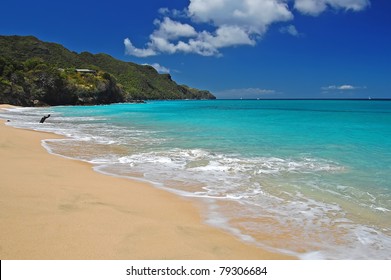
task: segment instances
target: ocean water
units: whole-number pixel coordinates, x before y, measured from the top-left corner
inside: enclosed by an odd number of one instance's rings
[[[149,181],[157,187],[197,200],[206,223],[223,229],[246,242],[274,251],[289,254],[304,259],[391,259],[391,101],[325,100],[214,100],[210,101],[152,101],[145,104],[118,104],[103,106],[90,106],[35,108],[16,109],[0,112],[0,118],[12,120],[9,124],[18,127],[52,132],[69,137],[61,140],[45,140],[43,144],[49,152],[90,162],[97,172]],[[48,113],[52,116],[43,124],[38,123],[41,116]]]

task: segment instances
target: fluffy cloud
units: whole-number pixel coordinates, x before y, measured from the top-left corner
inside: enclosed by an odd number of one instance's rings
[[[333,91],[337,90],[338,91],[348,91],[362,89],[366,87],[360,87],[347,84],[343,85],[336,86],[338,85],[332,85],[320,88],[324,91]]]
[[[145,57],[152,56],[158,54],[152,49],[139,49],[133,46],[132,42],[127,38],[124,40],[125,50],[125,54],[138,57]]]
[[[336,9],[343,9],[348,10],[359,11],[367,8],[370,4],[369,0],[295,0],[294,7],[302,13],[316,16],[317,15],[325,11],[329,7]]]
[[[154,64],[144,64],[142,65],[147,65],[151,66],[160,73],[170,73],[170,69],[163,66],[157,63],[152,63]]]
[[[276,0],[247,0],[243,1],[231,0],[191,0],[188,9],[189,16],[195,21],[205,23],[211,23],[217,26],[236,26],[249,33],[261,35],[265,33],[269,25],[275,22],[281,21],[285,21],[293,19],[293,15],[289,10],[287,3]]]
[[[295,37],[298,37],[302,35],[302,34],[298,32],[298,31],[294,25],[289,25],[287,26],[282,27],[278,30],[282,33],[290,34],[291,35]]]
[[[236,26],[224,26],[218,27],[214,33],[203,31],[197,33],[194,28],[187,24],[183,24],[172,20],[166,17],[163,22],[158,21],[154,23],[159,27],[150,36],[150,41],[146,49],[138,49],[134,47],[129,38],[125,39],[126,54],[142,57],[152,56],[161,53],[166,53],[171,54],[179,52],[186,53],[194,53],[206,56],[219,55],[219,49],[226,47],[238,45],[254,45],[255,41],[242,29]],[[187,37],[187,41],[182,40]]]
[[[193,37],[197,35],[197,33],[195,30],[191,25],[187,24],[183,24],[179,22],[171,20],[170,18],[166,17],[162,20],[164,21],[155,20],[155,24],[159,27],[152,35],[152,37],[160,37],[165,38],[169,40],[174,40],[183,37]]]
[[[315,16],[329,8],[359,11],[370,5],[369,0],[241,0],[190,0],[189,6],[181,11],[162,8],[158,11],[160,15],[164,16],[163,20],[154,20],[156,28],[149,37],[149,41],[145,48],[136,48],[128,37],[124,41],[126,54],[139,57],[153,56],[163,53],[171,54],[178,53],[193,53],[205,56],[221,56],[220,50],[223,48],[242,45],[254,46],[257,42],[267,31],[270,25],[277,22],[285,22],[293,20],[293,8],[287,4],[294,1],[294,9],[301,13]],[[289,25],[280,29],[280,32],[296,36],[300,35],[294,25]],[[208,30],[195,30],[198,24],[209,25]],[[181,22],[170,18],[179,19],[188,23]]]

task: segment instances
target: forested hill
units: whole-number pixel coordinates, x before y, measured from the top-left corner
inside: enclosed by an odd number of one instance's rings
[[[86,52],[78,53],[70,51],[60,44],[44,42],[32,36],[0,36],[0,103],[6,103],[25,106],[62,105],[105,104],[120,102],[131,102],[135,100],[166,99],[211,99],[215,98],[209,91],[194,89],[184,85],[179,85],[174,82],[169,74],[160,74],[152,67],[118,60],[106,54],[93,54]]]

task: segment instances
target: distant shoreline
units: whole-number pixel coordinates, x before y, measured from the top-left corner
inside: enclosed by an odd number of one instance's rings
[[[265,100],[263,101],[271,100],[276,101],[280,100],[287,101],[291,100],[293,101],[297,100],[302,101],[308,100],[311,101],[342,101],[391,101],[391,98],[370,98],[372,99],[366,98],[246,98],[240,99],[218,98],[215,100],[260,100],[258,101]]]

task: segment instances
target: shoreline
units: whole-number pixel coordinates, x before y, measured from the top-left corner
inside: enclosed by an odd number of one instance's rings
[[[0,259],[172,259],[292,259],[292,256],[269,252],[250,244],[244,243],[228,233],[204,223],[198,210],[192,201],[156,188],[149,184],[132,180],[105,175],[94,171],[91,164],[54,155],[45,150],[40,141],[46,139],[64,138],[56,134],[14,128],[4,125],[5,120],[1,120],[0,131],[1,181],[0,214]],[[6,105],[0,105],[0,109],[13,107]]]

